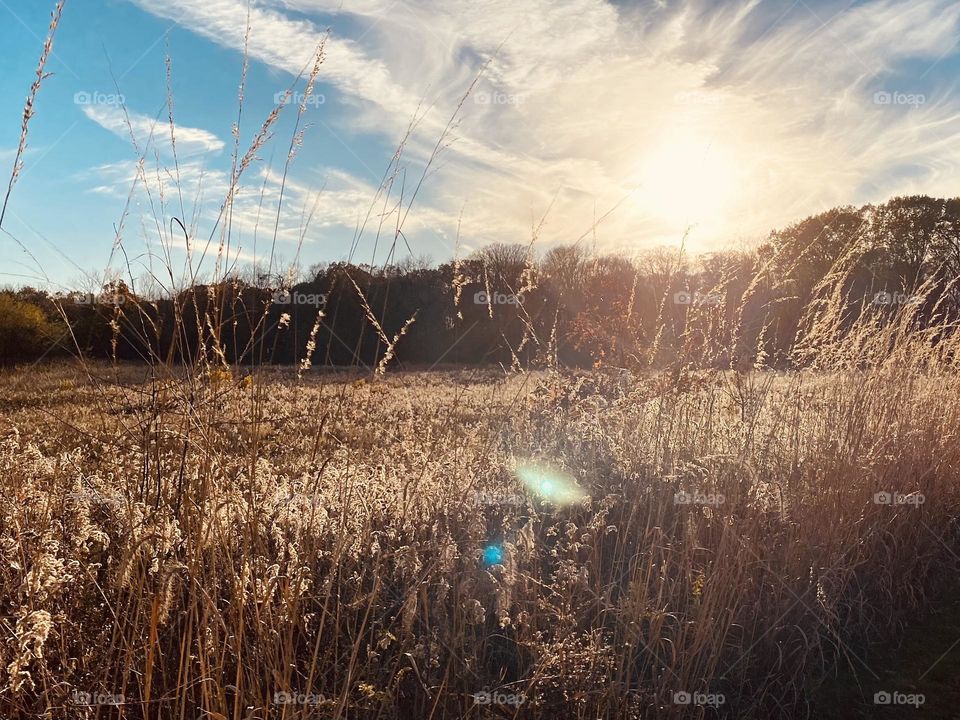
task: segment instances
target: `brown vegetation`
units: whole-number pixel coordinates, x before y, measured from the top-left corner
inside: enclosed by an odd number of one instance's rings
[[[3,626],[0,713],[6,717],[80,717],[76,698],[124,696],[123,717],[520,717],[543,718],[698,717],[708,709],[673,703],[674,692],[723,693],[722,717],[789,717],[800,710],[817,681],[838,662],[864,671],[857,647],[895,631],[936,590],[955,558],[960,390],[953,375],[928,376],[894,363],[861,374],[683,373],[670,376],[401,374],[373,382],[353,375],[298,381],[288,372],[264,371],[242,378],[222,370],[158,377],[156,370],[48,365],[3,377],[0,481],[6,502],[0,518]],[[574,479],[587,497],[567,507],[517,480],[517,467],[534,460]],[[474,695],[486,691],[526,699],[521,705],[478,705]],[[277,704],[274,693],[290,693],[316,705]],[[877,504],[874,494],[898,493],[902,504]],[[92,707],[94,716],[116,717],[116,707]],[[676,502],[678,492],[701,493],[690,505]],[[491,544],[502,553],[485,563]]]

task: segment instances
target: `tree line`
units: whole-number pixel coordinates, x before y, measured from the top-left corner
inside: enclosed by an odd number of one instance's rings
[[[726,368],[747,361],[781,368],[809,361],[812,333],[828,323],[834,336],[868,323],[883,324],[908,316],[913,327],[953,328],[960,298],[960,199],[897,197],[883,204],[835,208],[773,232],[757,247],[688,257],[680,249],[663,247],[636,253],[597,255],[581,244],[554,247],[538,257],[526,244],[492,244],[466,258],[434,266],[416,260],[381,267],[344,263],[315,266],[303,280],[286,287],[282,279],[229,277],[188,287],[168,297],[145,297],[124,280],[114,280],[92,292],[50,293],[28,287],[0,292],[0,362],[14,363],[67,354],[130,361],[192,362],[202,358],[233,365],[260,363],[376,367],[389,363],[415,367],[456,364],[534,367],[554,364],[570,366],[659,367],[691,362]]]

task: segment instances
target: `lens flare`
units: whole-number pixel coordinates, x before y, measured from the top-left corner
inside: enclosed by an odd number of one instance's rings
[[[499,564],[502,564],[504,554],[502,546],[492,544],[485,547],[483,551],[482,557],[484,564],[491,566]]]
[[[577,503],[587,496],[572,477],[555,468],[539,463],[522,463],[516,467],[515,472],[526,488],[544,500],[558,506],[563,506]]]

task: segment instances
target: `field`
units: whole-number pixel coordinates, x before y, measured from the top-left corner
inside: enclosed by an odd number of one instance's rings
[[[895,678],[873,671],[872,643],[901,636],[953,582],[960,501],[960,379],[947,373],[923,373],[894,365],[850,373],[709,371],[660,373],[472,370],[367,374],[272,369],[172,372],[164,366],[57,363],[9,371],[0,376],[0,597],[0,717],[252,718],[786,718],[815,716],[824,681],[840,676],[867,679],[874,690],[914,697]],[[881,717],[872,697],[850,679],[840,690],[848,717]]]
[[[956,197],[960,4],[946,0],[802,0],[797,3],[575,0],[488,2],[262,0],[0,3],[5,66],[0,79],[0,177],[0,579],[0,720],[889,720],[960,717],[960,197]]]

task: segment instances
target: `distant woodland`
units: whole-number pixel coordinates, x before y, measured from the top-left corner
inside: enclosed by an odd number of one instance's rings
[[[836,208],[772,233],[752,250],[688,256],[678,248],[655,248],[631,256],[594,254],[586,244],[559,246],[542,253],[522,243],[490,245],[464,259],[436,266],[413,260],[381,267],[340,263],[313,266],[303,280],[285,287],[283,272],[239,274],[165,296],[141,292],[133,279],[116,279],[99,286],[56,295],[29,287],[0,291],[0,362],[7,364],[68,355],[131,361],[190,362],[202,357],[233,365],[302,363],[307,356],[313,366],[378,366],[389,351],[391,365],[477,364],[531,367],[551,365],[641,368],[691,363],[727,368],[744,362],[786,368],[813,362],[818,349],[805,342],[815,330],[822,342],[824,322],[835,336],[868,325],[895,323],[950,333],[960,304],[960,199],[897,197],[881,205]]]

